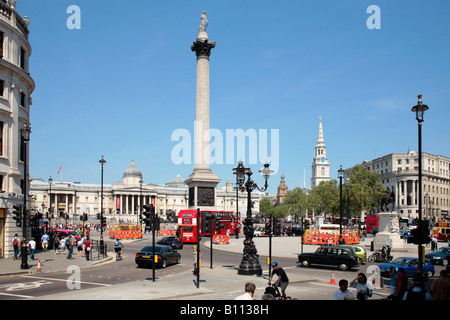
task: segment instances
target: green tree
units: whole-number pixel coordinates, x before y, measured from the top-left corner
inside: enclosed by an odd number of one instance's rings
[[[372,208],[380,206],[380,202],[382,198],[386,193],[386,190],[383,186],[378,172],[370,171],[365,167],[358,164],[348,170],[349,180],[345,183],[349,189],[349,202],[350,210],[353,215],[359,215],[359,212],[366,211],[370,212]],[[343,195],[347,194],[343,189]]]
[[[277,205],[275,208],[274,213],[274,217],[283,218],[285,218],[291,214],[291,213],[288,206],[283,204],[281,205]]]
[[[334,179],[327,181],[323,181],[318,185],[312,189],[309,194],[311,198],[310,201],[311,205],[315,205],[315,213],[316,211],[319,204],[324,215],[328,214],[337,215],[339,214],[339,204],[340,206],[339,197],[339,189],[338,182]]]
[[[271,201],[267,198],[262,198],[259,205],[260,207],[260,212],[264,214],[267,218],[268,217],[274,213],[274,211],[275,211]]]

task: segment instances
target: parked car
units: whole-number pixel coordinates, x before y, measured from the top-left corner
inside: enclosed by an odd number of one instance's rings
[[[364,247],[356,245],[342,245],[348,247],[353,248],[353,249],[357,255],[361,260],[363,262],[367,262],[367,254],[364,248]]]
[[[345,271],[355,267],[358,268],[361,264],[361,260],[352,248],[345,246],[322,246],[317,249],[315,253],[303,253],[298,255],[298,262],[304,267],[308,267],[314,264],[320,265],[337,266],[341,271]]]
[[[183,249],[183,244],[177,237],[173,236],[168,236],[170,237],[165,237],[157,242],[158,245],[163,245],[170,246],[174,249]]]
[[[155,245],[155,254],[157,257],[156,266],[163,268],[166,268],[168,264],[179,264],[181,260],[181,255],[170,246],[159,245]],[[146,246],[137,253],[136,252],[135,261],[138,267],[151,266],[153,265],[153,245],[148,245],[150,246]]]
[[[412,236],[409,232],[405,231],[400,231],[397,233],[401,235],[399,236],[403,239],[406,239],[410,237],[412,237]]]
[[[425,255],[426,258],[429,259],[432,264],[440,264],[444,266],[447,266],[449,261],[450,261],[450,247],[443,247],[438,249],[431,253]]]
[[[303,232],[300,227],[288,227],[285,232],[287,236],[300,236],[304,233]]]
[[[259,227],[255,228],[254,232],[254,236],[258,237],[266,235],[265,234],[265,232],[263,228]]]
[[[389,277],[390,269],[391,267],[395,267],[396,271],[401,266],[405,271],[406,276],[411,277],[415,276],[417,274],[418,264],[418,258],[406,257],[400,257],[395,259],[389,263],[386,263],[378,265],[380,269],[381,276]],[[432,265],[429,259],[425,259],[423,263],[423,269],[426,276],[430,278],[434,275],[435,271],[433,264]]]

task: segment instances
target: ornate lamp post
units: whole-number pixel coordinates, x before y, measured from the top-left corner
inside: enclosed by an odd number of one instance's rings
[[[418,95],[418,104],[410,110],[416,114],[416,119],[418,123],[418,156],[419,160],[418,171],[418,179],[419,177],[418,186],[418,208],[419,214],[418,212],[419,226],[420,226],[422,222],[422,129],[421,125],[424,120],[423,119],[424,112],[430,108],[426,105],[422,104],[422,95]],[[422,242],[418,246],[418,267],[417,274],[423,276],[423,265],[424,259]],[[420,229],[424,232],[426,230]]]
[[[238,270],[238,274],[245,275],[262,275],[262,269],[258,259],[259,257],[253,240],[254,231],[252,214],[251,209],[252,205],[251,198],[251,194],[253,190],[257,189],[262,192],[266,191],[268,186],[267,181],[273,171],[269,169],[269,163],[264,164],[264,169],[259,171],[263,176],[265,180],[264,188],[259,188],[257,184],[251,179],[252,174],[253,174],[250,168],[245,168],[242,161],[238,161],[238,167],[233,169],[234,172],[237,176],[237,181],[239,189],[242,192],[247,191],[248,195],[247,202],[247,215],[243,222],[245,239],[243,243],[244,243],[243,257]],[[247,180],[245,183],[245,175],[247,175]]]

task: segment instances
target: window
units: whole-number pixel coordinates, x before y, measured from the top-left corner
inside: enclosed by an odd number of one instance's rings
[[[3,135],[4,129],[3,131],[4,125],[4,124],[1,120],[0,122],[0,156],[4,155],[3,154]]]
[[[3,58],[3,46],[4,38],[4,34],[1,30],[0,33],[0,58]]]
[[[26,97],[28,96],[21,91],[20,94],[20,106],[24,107],[25,109],[26,105]]]
[[[2,80],[0,80],[0,96],[4,96],[4,81]]]
[[[24,48],[22,47],[21,46],[19,59],[19,63],[20,69],[21,67],[24,71],[25,69],[25,58],[26,54],[24,53],[26,53]]]

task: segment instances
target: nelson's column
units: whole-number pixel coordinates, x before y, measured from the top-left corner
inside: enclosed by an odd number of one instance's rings
[[[209,58],[212,50],[215,46],[215,41],[209,41],[206,30],[208,23],[206,15],[206,11],[202,11],[198,37],[191,47],[191,50],[195,52],[197,57],[196,119],[195,124],[195,166],[193,172],[185,181],[189,188],[189,208],[194,208],[201,207],[213,209],[215,207],[216,191],[216,186],[221,180],[211,171],[209,163],[209,99]]]

